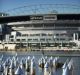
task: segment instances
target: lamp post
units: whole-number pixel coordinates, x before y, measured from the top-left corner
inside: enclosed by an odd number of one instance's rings
[[[54,46],[56,46],[56,36],[55,35],[53,36],[54,40]]]
[[[28,41],[26,41],[26,52],[28,49]]]
[[[40,47],[39,47],[41,51],[42,46],[41,45],[41,40],[40,42]]]
[[[42,46],[42,42],[40,40],[40,47],[42,54],[43,55],[44,55],[44,51]]]
[[[20,52],[22,50],[23,46],[22,40],[20,38]]]

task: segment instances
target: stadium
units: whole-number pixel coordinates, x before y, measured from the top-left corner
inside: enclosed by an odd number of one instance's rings
[[[80,7],[75,5],[71,5],[57,4],[39,4],[41,5],[22,6],[24,7],[15,8],[11,10],[5,11],[10,15],[4,15],[0,17],[0,47],[1,49],[5,48],[6,50],[10,49],[11,50],[19,49],[24,50],[56,50],[69,50],[67,49],[74,50],[78,50],[80,45]],[[62,9],[62,10],[59,9],[63,8]],[[74,9],[73,11],[71,10]]]

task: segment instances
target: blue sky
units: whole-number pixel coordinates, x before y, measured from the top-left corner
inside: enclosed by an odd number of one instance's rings
[[[0,11],[5,11],[15,8],[27,5],[36,4],[73,4],[80,5],[80,0],[0,0]]]

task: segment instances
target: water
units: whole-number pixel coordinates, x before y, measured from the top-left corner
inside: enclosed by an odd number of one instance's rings
[[[38,62],[39,58],[43,57],[42,56],[42,53],[40,52],[27,52],[29,53],[25,52],[19,52],[17,53],[18,55],[19,60],[23,59],[21,58],[27,58],[29,56],[32,58],[34,55],[36,59],[35,58],[36,64],[36,75],[44,75],[44,69],[43,71],[40,67],[39,69]],[[80,56],[72,56],[68,55],[70,56],[61,56],[60,58],[60,62],[64,62],[68,59],[71,59],[72,58],[74,62],[74,68],[73,72],[74,74],[72,75],[80,75]],[[4,62],[8,57],[12,58],[15,54],[15,51],[14,53],[8,52],[4,53],[6,52],[1,52],[0,54],[0,58],[3,53],[4,58],[3,56]],[[48,56],[48,59],[52,54],[54,59],[55,55],[53,54],[56,54],[51,52],[47,52],[43,55],[46,56]],[[62,69],[58,69],[56,75],[62,75]],[[61,55],[61,52],[60,53]]]

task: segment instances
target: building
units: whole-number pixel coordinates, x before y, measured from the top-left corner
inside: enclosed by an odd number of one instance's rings
[[[6,17],[2,18],[2,20],[1,24],[6,23],[7,27],[9,27],[9,29],[11,32],[7,34],[3,34],[5,35],[4,42],[4,43],[11,44],[16,44],[16,48],[20,47],[24,47],[39,48],[40,50],[41,46],[43,48],[51,48],[60,47],[58,48],[65,47],[69,48],[78,47],[79,49],[80,41],[79,43],[80,39],[80,14],[37,14],[35,15],[15,16]]]
[[[0,23],[0,40],[6,39],[5,38],[5,36],[3,35],[6,35],[9,31],[9,29],[7,25],[8,24]],[[6,13],[4,13],[0,12],[0,18],[10,16]],[[1,18],[0,21],[1,23]]]
[[[5,16],[9,16],[9,14],[1,12],[0,13],[0,17]]]

